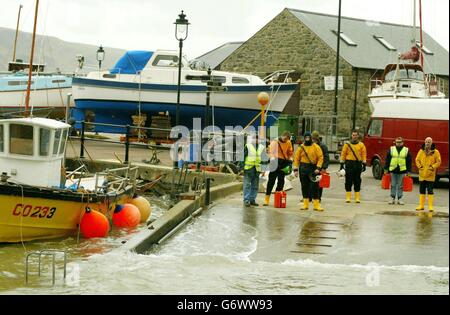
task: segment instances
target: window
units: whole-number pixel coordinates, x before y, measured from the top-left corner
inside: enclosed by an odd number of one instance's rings
[[[55,136],[53,146],[53,156],[56,156],[58,153],[59,145],[61,137],[61,129],[57,129],[55,132]]]
[[[110,78],[113,79],[111,78],[116,78],[116,74],[103,74],[103,78]]]
[[[421,49],[425,54],[431,55],[435,54],[425,46],[424,46],[421,48],[420,41],[416,41],[416,44],[417,48]]]
[[[4,134],[3,129],[4,129],[3,125],[0,125],[0,152],[4,152]]]
[[[420,80],[423,81],[424,79],[424,74],[421,70],[415,69],[400,69],[398,75],[398,79],[403,79],[401,80],[408,79]],[[390,81],[394,80],[395,76],[396,70],[394,70],[385,75],[385,81]]]
[[[369,136],[373,136],[380,137],[382,134],[383,125],[383,121],[379,119],[375,119],[371,121],[370,128],[369,127],[368,134]]]
[[[57,80],[52,80],[52,83],[64,83],[67,81],[63,79],[59,79]]]
[[[63,154],[65,149],[66,142],[68,133],[68,129],[64,129],[63,132],[62,138],[61,142],[62,141],[60,146],[59,155]]]
[[[341,31],[340,33],[340,37],[347,45],[352,46],[357,46],[357,44]],[[332,30],[332,31],[336,36],[338,32],[336,30]]]
[[[218,83],[225,83],[226,81],[226,77],[224,76],[214,76],[213,74],[212,79],[212,81]],[[207,81],[202,81],[205,82]]]
[[[173,55],[158,55],[154,60],[152,63],[153,66],[168,67],[177,67],[178,65],[178,57]]]
[[[208,76],[206,75],[187,75],[185,76],[186,80],[195,80],[200,81],[205,83],[208,82]],[[211,77],[211,81],[218,83],[225,83],[226,81],[226,77],[224,76],[218,76],[212,75]]]
[[[8,81],[8,85],[10,86],[14,86],[27,85],[28,83],[28,81]],[[32,79],[31,84],[34,84],[34,82]]]
[[[13,154],[27,155],[32,156],[33,154],[33,126],[16,124],[10,124],[10,153]]]
[[[379,42],[386,48],[389,50],[394,51],[397,49],[381,36],[373,35],[374,38]]]
[[[247,78],[239,77],[232,77],[232,83],[237,83],[246,84],[250,83],[248,79]]]
[[[47,156],[49,155],[50,141],[51,130],[42,128],[40,128],[39,131],[39,155],[42,156]]]

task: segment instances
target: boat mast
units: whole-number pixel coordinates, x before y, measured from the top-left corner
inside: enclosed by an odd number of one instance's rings
[[[423,47],[423,41],[422,24],[422,11],[421,0],[419,0],[419,14],[420,32],[420,64],[421,62],[422,71],[424,71],[423,66],[424,68]]]
[[[12,61],[15,62],[16,58],[16,47],[18,35],[19,27],[20,16],[21,10],[23,6],[21,4],[19,7],[17,22],[15,37],[13,49],[13,56]]]
[[[25,117],[27,117],[29,113],[30,90],[31,86],[31,80],[33,69],[33,60],[35,41],[36,29],[38,12],[39,0],[36,0],[35,15],[34,20],[34,24],[32,37],[32,41],[30,59],[29,67],[28,80],[26,96],[25,103]]]
[[[413,47],[417,46],[416,45],[416,0],[413,0],[413,22],[412,35],[411,42]]]

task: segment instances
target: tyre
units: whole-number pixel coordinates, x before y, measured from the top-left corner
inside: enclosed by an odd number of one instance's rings
[[[381,179],[383,174],[383,169],[381,163],[379,159],[374,159],[372,163],[372,173],[374,178],[377,179]]]

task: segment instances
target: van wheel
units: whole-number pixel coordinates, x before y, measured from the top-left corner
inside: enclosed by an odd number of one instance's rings
[[[372,163],[372,173],[374,178],[377,179],[381,179],[383,174],[383,172],[380,160],[379,159],[375,159]]]

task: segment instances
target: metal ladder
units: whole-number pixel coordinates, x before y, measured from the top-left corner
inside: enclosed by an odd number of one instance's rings
[[[40,251],[35,251],[31,252],[26,255],[26,261],[25,278],[26,284],[28,284],[29,278],[29,266],[30,260],[29,262],[30,257],[35,256],[39,257],[38,258],[38,275],[40,278],[41,274],[41,262],[42,256],[52,256],[52,285],[55,285],[56,262],[56,255],[59,254],[63,254],[64,256],[64,274],[63,278],[66,279],[67,271],[67,252],[64,250],[42,250]]]

